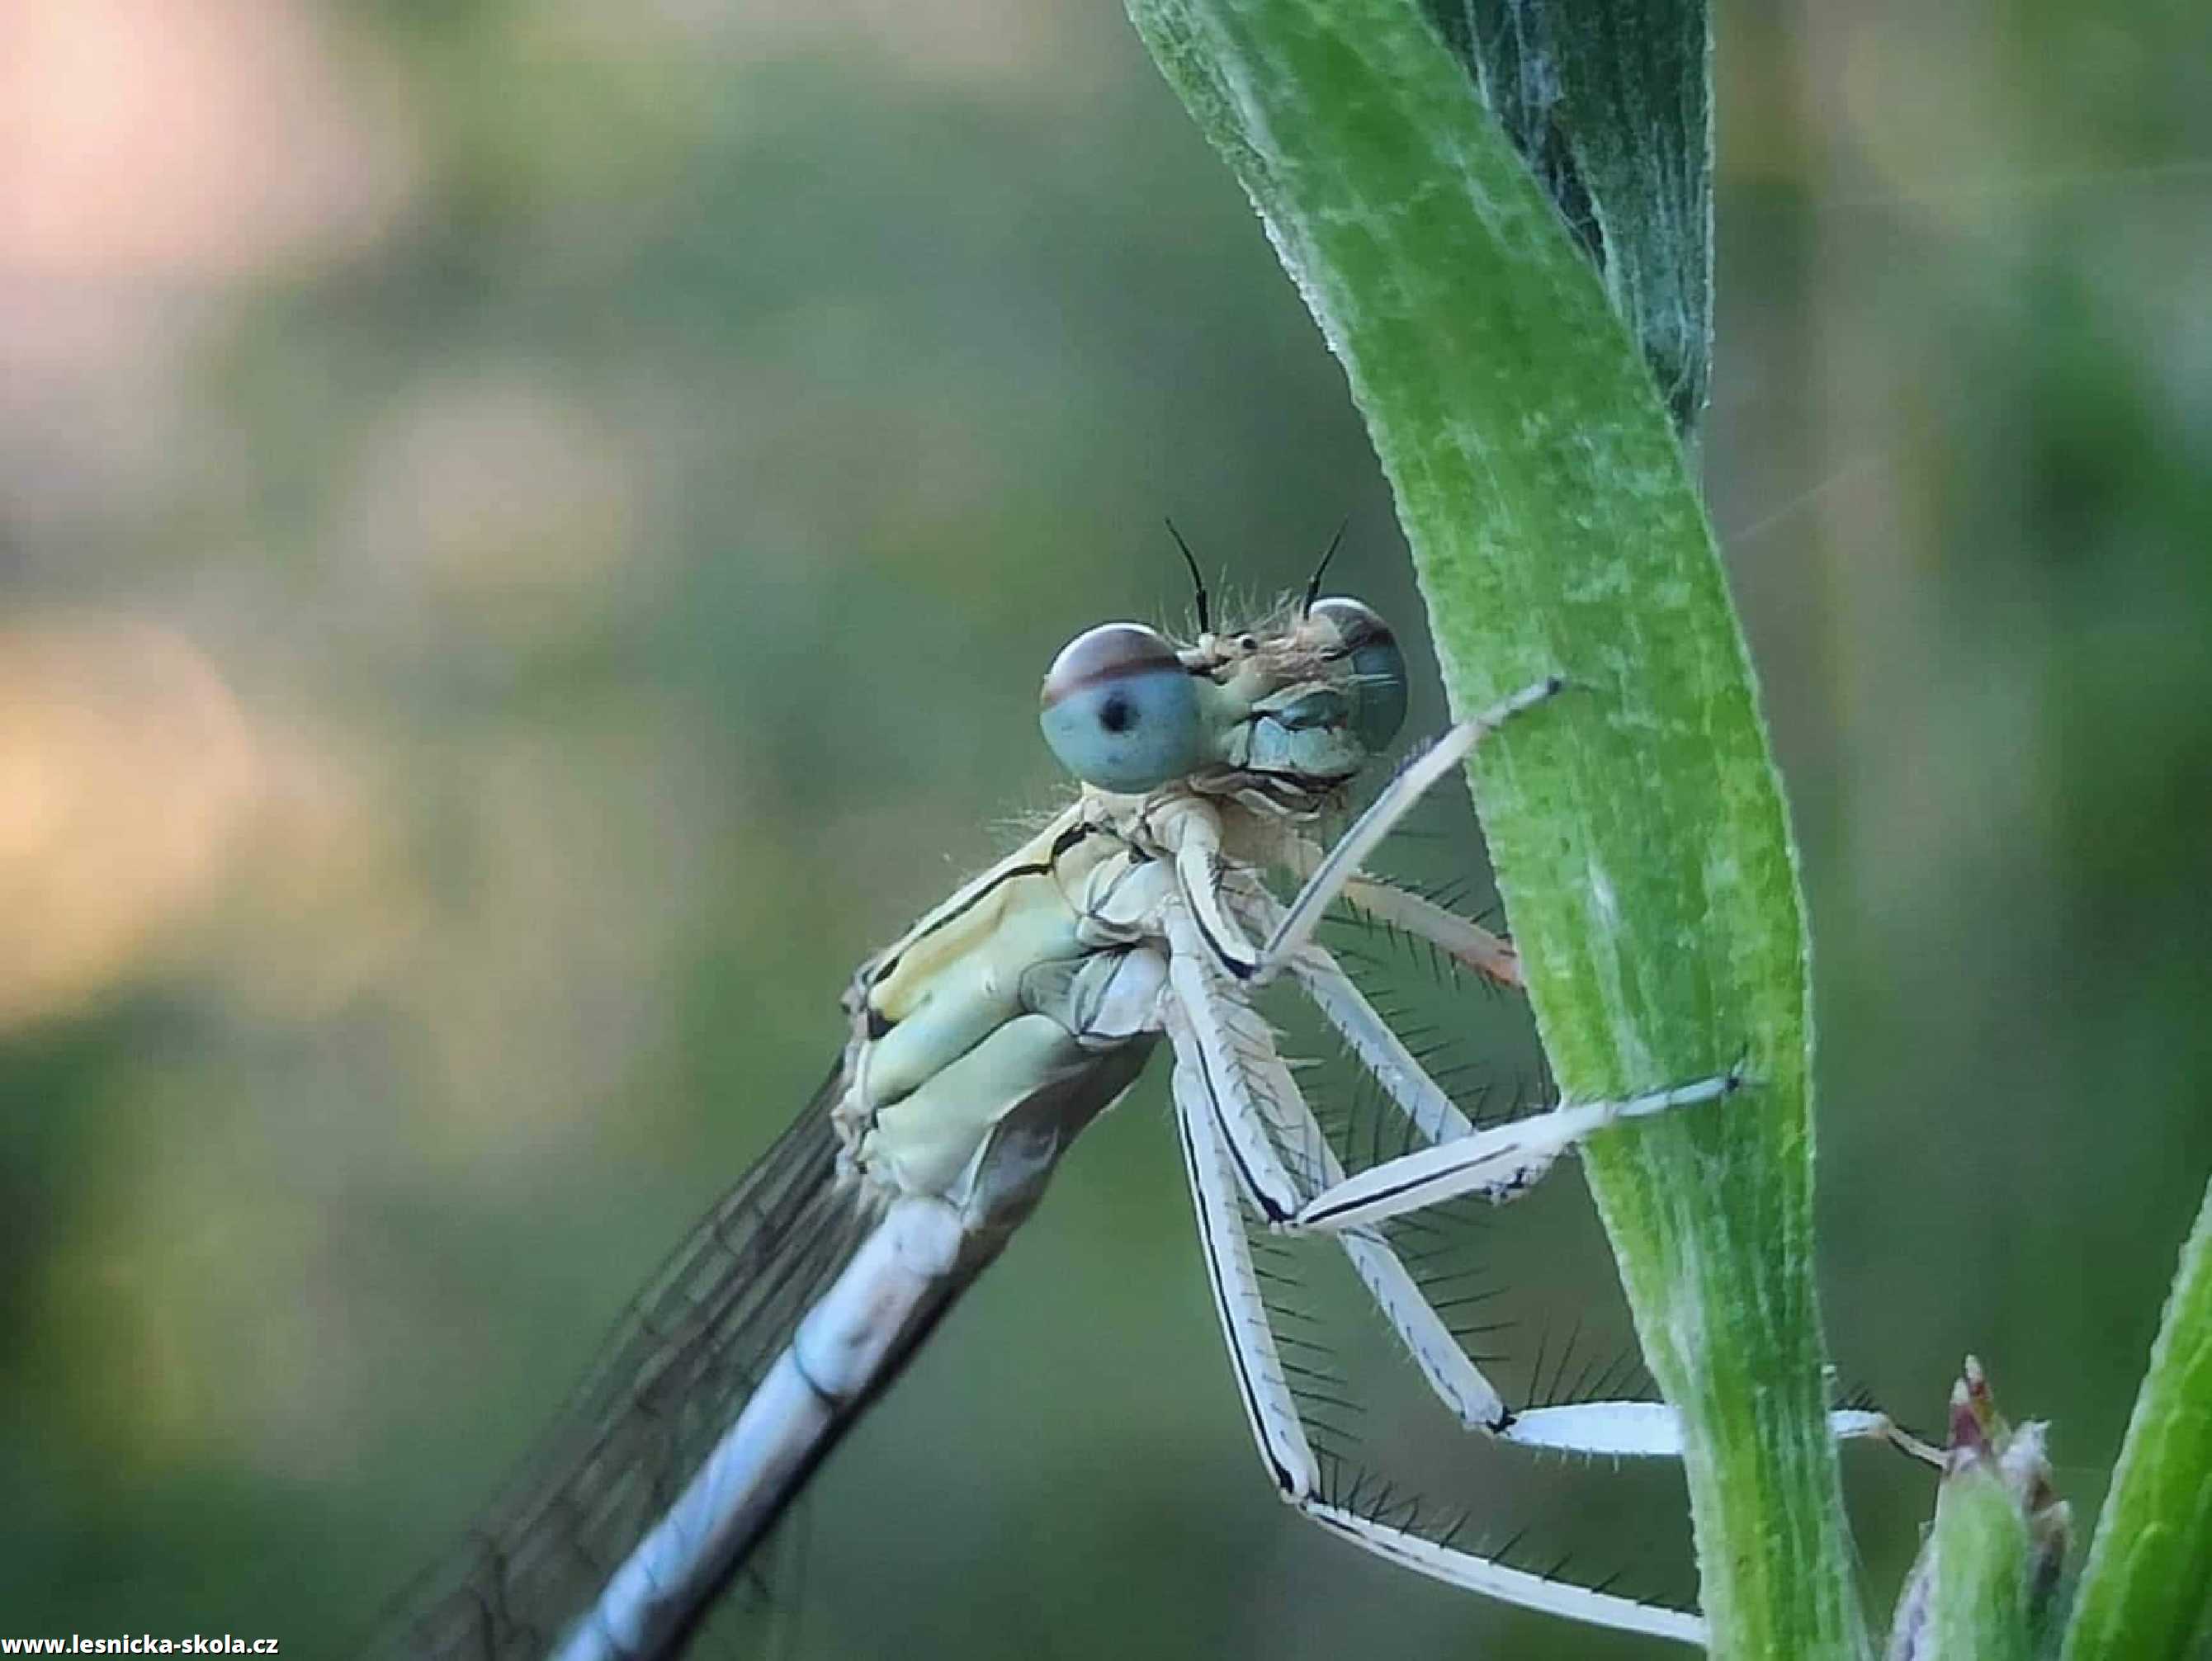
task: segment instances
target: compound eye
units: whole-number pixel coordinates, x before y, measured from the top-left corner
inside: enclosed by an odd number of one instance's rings
[[[1352,668],[1356,712],[1352,724],[1353,733],[1371,753],[1386,749],[1402,724],[1407,707],[1407,676],[1403,656],[1389,628],[1376,611],[1354,598],[1334,597],[1317,600],[1308,613],[1310,619],[1322,622],[1335,633],[1338,651]]]
[[[1169,641],[1155,630],[1138,624],[1117,623],[1099,626],[1074,639],[1056,658],[1045,680],[1041,700],[1041,724],[1046,740],[1062,765],[1080,779],[1109,791],[1136,794],[1194,770],[1204,758],[1198,689]]]

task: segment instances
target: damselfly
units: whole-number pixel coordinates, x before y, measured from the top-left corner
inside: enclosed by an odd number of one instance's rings
[[[1732,1096],[1741,1071],[1476,1127],[1314,937],[1325,911],[1342,898],[1504,987],[1521,981],[1510,941],[1363,867],[1406,810],[1504,722],[1558,718],[1562,679],[1535,682],[1449,730],[1403,767],[1331,847],[1313,834],[1400,730],[1407,704],[1406,664],[1384,621],[1356,599],[1320,597],[1318,571],[1303,595],[1248,629],[1214,631],[1200,582],[1196,640],[1180,647],[1150,627],[1114,622],[1081,633],[1058,655],[1042,686],[1043,735],[1082,788],[1072,804],[862,966],[844,997],[850,1032],[841,1059],[795,1124],[698,1227],[645,1295],[562,1426],[394,1636],[407,1653],[605,1661],[675,1654],[844,1431],[1031,1211],[1073,1139],[1128,1088],[1164,1035],[1172,1053],[1172,1100],[1201,1245],[1235,1382],[1267,1477],[1296,1510],[1352,1543],[1450,1584],[1584,1621],[1696,1644],[1699,1618],[1515,1567],[1343,1504],[1324,1487],[1261,1289],[1245,1228],[1333,1235],[1428,1385],[1467,1428],[1516,1444],[1613,1455],[1675,1452],[1674,1419],[1656,1403],[1592,1401],[1515,1411],[1448,1329],[1382,1225],[1462,1196],[1510,1200],[1581,1140],[1620,1121]],[[1304,992],[1409,1127],[1410,1150],[1346,1173],[1252,1000],[1285,975]],[[1879,1434],[1879,1415],[1844,1413],[1839,1434]]]

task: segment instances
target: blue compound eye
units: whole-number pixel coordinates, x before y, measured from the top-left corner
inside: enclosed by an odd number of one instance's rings
[[[1170,642],[1157,631],[1137,624],[1116,623],[1095,627],[1073,640],[1056,658],[1042,685],[1041,725],[1055,757],[1076,777],[1106,790],[1135,794],[1194,770],[1204,758],[1198,691]]]
[[[1389,627],[1374,610],[1355,599],[1336,597],[1319,600],[1311,606],[1308,617],[1328,624],[1336,633],[1339,651],[1350,665],[1355,680],[1350,689],[1357,702],[1352,731],[1367,750],[1376,753],[1388,746],[1402,724],[1407,708],[1407,672],[1403,656]]]

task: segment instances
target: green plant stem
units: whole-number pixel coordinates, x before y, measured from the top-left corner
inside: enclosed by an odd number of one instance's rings
[[[1349,375],[1413,545],[1454,708],[1462,715],[1555,671],[1574,687],[1480,746],[1470,771],[1547,1049],[1565,1094],[1590,1100],[1714,1074],[1744,1057],[1757,1082],[1741,1099],[1601,1137],[1585,1161],[1655,1378],[1683,1418],[1689,1495],[1714,1654],[1811,1661],[1867,1653],[1826,1408],[1812,1256],[1807,967],[1793,853],[1744,652],[1699,497],[1639,354],[1560,221],[1412,0],[1130,0],[1131,15],[1166,76],[1257,203],[1276,249]]]
[[[2157,1661],[2197,1654],[2212,1622],[2212,1187],[2187,1240],[2077,1591],[2063,1652],[2064,1661]]]

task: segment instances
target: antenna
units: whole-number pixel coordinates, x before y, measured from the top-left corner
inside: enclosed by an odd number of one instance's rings
[[[1163,518],[1165,526],[1184,558],[1194,584],[1194,601],[1199,632],[1202,635],[1211,632],[1208,592],[1198,564],[1186,542],[1170,518]]]
[[[1340,523],[1308,583],[1301,611],[1301,617],[1308,615],[1319,596],[1321,584],[1325,573],[1343,540],[1349,521],[1349,515]]]

